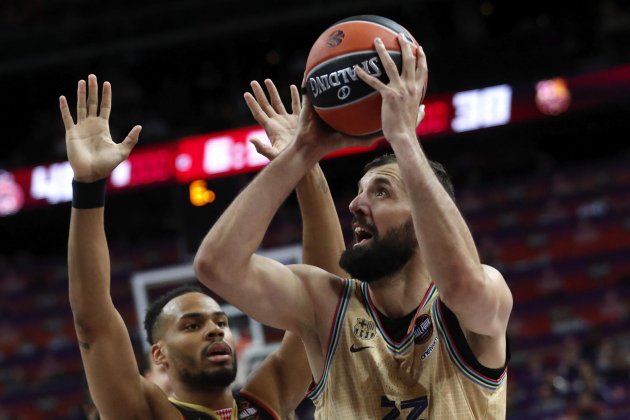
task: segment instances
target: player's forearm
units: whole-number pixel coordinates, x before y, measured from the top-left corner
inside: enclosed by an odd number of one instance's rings
[[[454,203],[435,175],[426,156],[417,141],[409,141],[393,145],[405,185],[408,191],[411,202],[413,219],[422,257],[428,269],[432,279],[440,289],[441,296],[445,297],[460,293],[464,297],[468,290],[479,287],[484,281],[483,272],[473,238],[464,219]]]
[[[344,276],[343,270],[339,267],[338,260],[345,247],[344,239],[335,205],[326,179],[320,166],[316,164],[304,177],[298,185],[296,190],[301,214],[303,229],[303,257],[304,263],[316,266],[340,276]]]
[[[284,336],[280,347],[267,356],[249,376],[243,390],[245,395],[249,395],[271,407],[283,419],[288,418],[304,398],[312,381],[312,376],[305,349],[302,341],[297,334],[287,331]]]
[[[102,322],[106,322],[105,312],[111,307],[110,286],[110,262],[104,228],[104,207],[92,209],[80,209],[73,208],[70,223],[68,249],[69,283],[69,300],[76,324],[88,328]]]
[[[298,334],[286,332],[280,348],[277,352],[277,360],[276,364],[277,374],[282,392],[280,401],[282,405],[281,411],[284,418],[294,411],[304,397],[312,381],[312,375],[304,345]]]
[[[259,247],[268,227],[277,211],[307,170],[317,162],[317,156],[305,149],[299,149],[291,145],[265,168],[236,198],[214,225],[203,240],[195,256],[195,270],[200,279],[206,286],[213,287],[223,282],[233,283],[239,281],[239,275],[244,273],[253,254]]]
[[[72,208],[68,249],[70,303],[85,373],[92,397],[102,418],[149,418],[148,403],[141,398],[142,394],[141,382],[133,349],[124,321],[113,305],[110,293],[110,262],[103,221],[104,207],[89,209],[80,209]]]

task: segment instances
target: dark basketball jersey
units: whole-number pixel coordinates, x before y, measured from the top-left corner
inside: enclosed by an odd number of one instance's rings
[[[262,407],[262,404],[253,401],[238,393],[234,393],[234,404],[231,419],[234,420],[278,420],[279,418],[271,409]],[[220,420],[220,418],[214,410],[200,405],[183,402],[171,397],[169,399],[174,406],[182,413],[182,420]]]
[[[447,419],[451,420],[478,419],[491,420],[506,419],[506,385],[507,369],[488,369],[480,365],[469,348],[456,317],[440,300],[435,285],[430,285],[404,336],[398,341],[391,338],[383,328],[378,312],[372,302],[366,284],[351,279],[345,283],[331,331],[330,339],[323,376],[309,394],[316,407],[316,418],[324,420],[343,419]]]

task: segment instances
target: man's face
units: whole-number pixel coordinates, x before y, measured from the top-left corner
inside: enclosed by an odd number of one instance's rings
[[[234,339],[228,324],[228,318],[215,300],[201,293],[188,293],[172,299],[164,308],[162,315],[166,323],[165,331],[161,340],[169,368],[170,378],[199,389],[213,389],[219,387],[227,387],[234,381],[237,369]]]
[[[352,247],[344,251],[340,260],[341,267],[354,277],[367,282],[377,280],[400,270],[410,259],[418,246],[412,222],[409,201],[396,162],[370,169],[359,182],[359,192],[350,205],[350,210],[353,215],[353,224],[354,242]]]

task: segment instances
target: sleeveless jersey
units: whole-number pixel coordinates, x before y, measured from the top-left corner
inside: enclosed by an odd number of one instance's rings
[[[239,393],[234,393],[234,401],[231,419],[236,420],[278,420],[279,416],[272,410],[261,403],[248,397],[247,398]],[[220,420],[220,418],[214,410],[200,405],[183,402],[169,396],[169,401],[179,410],[182,415],[182,420]]]
[[[385,331],[369,295],[367,284],[352,279],[345,282],[331,330],[323,374],[319,382],[310,390],[309,395],[316,407],[315,419],[458,419],[506,419],[506,385],[507,369],[488,369],[480,365],[469,348],[455,315],[439,300],[436,286],[430,284],[405,335],[399,343],[391,339]],[[509,347],[507,347],[506,366],[509,359]]]

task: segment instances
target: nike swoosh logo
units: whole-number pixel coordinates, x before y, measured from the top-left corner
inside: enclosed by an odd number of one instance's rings
[[[350,348],[350,352],[355,353],[369,348],[373,348],[372,346],[368,346],[356,347],[355,346],[353,343]]]

